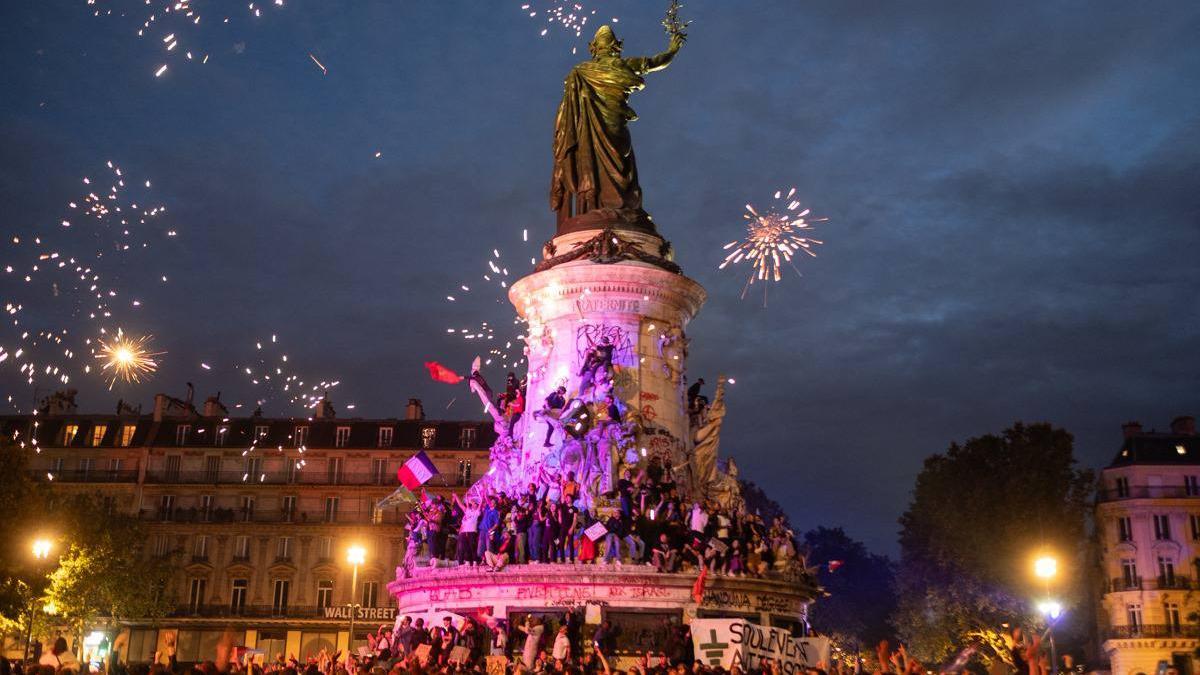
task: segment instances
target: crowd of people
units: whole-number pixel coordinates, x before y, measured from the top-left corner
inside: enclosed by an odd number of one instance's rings
[[[481,499],[424,495],[408,516],[408,566],[427,556],[432,565],[482,566],[495,572],[511,564],[552,564],[559,563],[647,565],[665,573],[706,568],[710,573],[761,577],[771,570],[786,570],[798,563],[794,535],[779,517],[769,524],[760,516],[742,509],[727,509],[715,503],[685,503],[680,498],[671,465],[653,457],[636,475],[626,469],[609,494],[616,507],[603,514],[579,505],[580,486],[573,473],[566,473],[555,491],[530,483],[526,492],[517,495],[497,494]]]

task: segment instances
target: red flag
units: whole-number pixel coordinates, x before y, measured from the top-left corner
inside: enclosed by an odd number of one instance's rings
[[[464,380],[464,377],[459,375],[453,371],[435,361],[431,361],[424,364],[433,380],[444,383],[451,384],[456,384]]]
[[[842,560],[831,560],[828,564],[828,570],[830,573],[834,572],[844,564]]]
[[[692,592],[692,597],[697,604],[702,603],[708,570],[707,566],[703,566],[693,587]]]

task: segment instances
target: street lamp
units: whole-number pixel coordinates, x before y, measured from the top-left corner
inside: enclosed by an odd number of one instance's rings
[[[349,607],[350,616],[349,621],[349,634],[347,650],[352,659],[353,653],[354,626],[358,604],[355,602],[356,594],[356,589],[359,566],[364,563],[366,555],[366,549],[359,545],[351,545],[347,551],[347,562],[352,565],[353,570],[352,574],[351,593]]]
[[[1036,559],[1034,565],[1034,571],[1036,576],[1042,579],[1048,580],[1053,578],[1057,575],[1058,569],[1058,563],[1055,557],[1049,555],[1045,555]]]
[[[39,566],[49,557],[52,547],[52,543],[49,539],[39,538],[32,543],[31,550],[35,563]],[[36,610],[35,605],[36,599],[33,587],[29,586],[30,598],[28,613],[28,622],[24,653],[24,660],[27,661],[29,656],[34,618]]]
[[[1046,619],[1047,623],[1046,636],[1049,640],[1051,664],[1051,675],[1058,675],[1058,668],[1056,646],[1053,634],[1054,624],[1062,614],[1063,608],[1061,603],[1049,597],[1037,604],[1037,609]],[[1038,557],[1034,562],[1034,574],[1044,582],[1046,595],[1050,596],[1050,588],[1052,580],[1058,575],[1058,561],[1053,555],[1045,554]]]

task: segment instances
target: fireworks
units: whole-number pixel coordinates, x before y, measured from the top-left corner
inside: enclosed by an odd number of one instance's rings
[[[277,335],[273,334],[268,339],[256,341],[254,345],[254,356],[246,360],[244,365],[231,366],[224,368],[212,365],[213,361],[206,360],[199,363],[199,367],[207,372],[225,372],[238,371],[256,391],[254,404],[259,407],[271,400],[284,400],[289,404],[300,405],[306,408],[313,408],[322,400],[326,392],[340,385],[340,380],[316,380],[305,376],[296,370],[288,354],[281,349]],[[241,408],[246,405],[238,402],[233,408]],[[355,408],[354,403],[345,407],[351,410]]]
[[[792,260],[800,252],[816,258],[813,247],[824,243],[808,236],[813,222],[824,222],[828,218],[810,218],[810,209],[800,210],[801,202],[794,199],[796,189],[792,188],[784,195],[782,191],[776,192],[770,209],[761,214],[753,205],[746,204],[747,235],[745,239],[731,242],[723,247],[728,253],[718,269],[744,262],[750,263],[751,271],[742,292],[743,299],[750,286],[759,281],[764,282],[764,305],[766,297],[766,283],[781,281],[783,264],[787,264],[799,273]]]
[[[594,9],[587,9],[582,2],[564,2],[560,0],[541,0],[537,2],[526,2],[520,5],[520,9],[532,19],[537,20],[544,20],[547,25],[539,32],[543,38],[550,32],[551,28],[558,28],[569,34],[573,34],[576,39],[581,38],[589,22],[598,12]],[[619,23],[618,17],[612,17],[612,23]],[[577,53],[577,47],[572,47],[572,53]]]
[[[218,3],[202,0],[143,0],[142,22],[135,27],[130,26],[130,33],[139,38],[156,36],[155,46],[163,50],[164,58],[195,62],[206,64],[211,56],[202,39],[202,33],[205,26],[212,24],[226,26],[231,23],[231,16],[218,14],[214,16],[204,11],[210,7],[226,8],[237,5],[229,3]],[[86,4],[96,17],[127,16],[123,8],[114,8],[118,3],[113,0],[86,0]],[[250,17],[255,20],[263,15],[264,7],[278,8],[284,6],[284,0],[265,0],[247,3],[247,10]],[[155,78],[160,78],[168,72],[169,64],[160,62],[151,69]],[[235,52],[240,53],[235,45]]]
[[[164,352],[153,352],[149,346],[153,337],[148,335],[136,338],[126,337],[119,328],[116,336],[110,339],[102,337],[96,341],[95,357],[102,362],[101,371],[108,380],[110,391],[118,380],[128,383],[139,383],[142,377],[150,375],[158,369],[158,362],[156,358]]]

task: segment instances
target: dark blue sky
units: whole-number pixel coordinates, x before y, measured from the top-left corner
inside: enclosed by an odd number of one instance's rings
[[[734,375],[722,450],[788,508],[798,526],[840,525],[875,548],[894,552],[896,523],[923,457],[958,439],[1001,429],[1015,420],[1049,420],[1076,433],[1078,455],[1093,467],[1109,460],[1127,418],[1163,428],[1174,414],[1199,412],[1200,282],[1200,7],[1191,2],[789,2],[696,0],[685,7],[693,37],[675,63],[632,102],[643,118],[632,127],[647,203],[686,271],[709,289],[709,302],[692,327],[692,375]],[[516,0],[292,0],[252,21],[243,2],[192,4],[213,8],[179,48],[212,54],[204,66],[174,57],[164,77],[152,77],[164,57],[160,33],[138,40],[141,0],[105,4],[131,14],[93,17],[84,0],[0,3],[0,222],[9,234],[53,231],[84,175],[98,176],[110,158],[132,175],[150,177],[180,236],[104,271],[140,296],[145,306],[119,314],[126,331],[153,333],[168,356],[153,382],[118,393],[148,403],[156,390],[180,394],[186,380],[235,402],[255,395],[233,366],[253,356],[253,341],[276,332],[300,372],[342,380],[333,398],[363,416],[400,415],[409,396],[423,397],[430,415],[474,415],[462,391],[431,383],[420,365],[429,358],[463,369],[476,350],[444,329],[512,315],[478,287],[451,306],[444,299],[465,280],[474,285],[493,246],[515,260],[522,227],[539,243],[553,228],[546,204],[552,119],[575,41],[524,16]],[[742,273],[716,272],[723,244],[739,236],[743,203],[767,203],[775,189],[794,186],[803,200],[828,217],[821,256],[773,290],[769,307],[738,299]],[[617,24],[629,55],[660,50],[662,1],[589,1]],[[108,411],[116,399],[93,376],[75,378],[87,410]],[[33,395],[3,363],[0,385],[19,398]],[[34,317],[55,298],[27,298],[27,316]],[[330,69],[325,77],[307,57],[311,51]],[[75,318],[70,329],[85,334],[91,324]],[[273,401],[268,415],[295,410]],[[142,283],[162,272],[169,284]],[[0,345],[18,345],[9,328]]]

